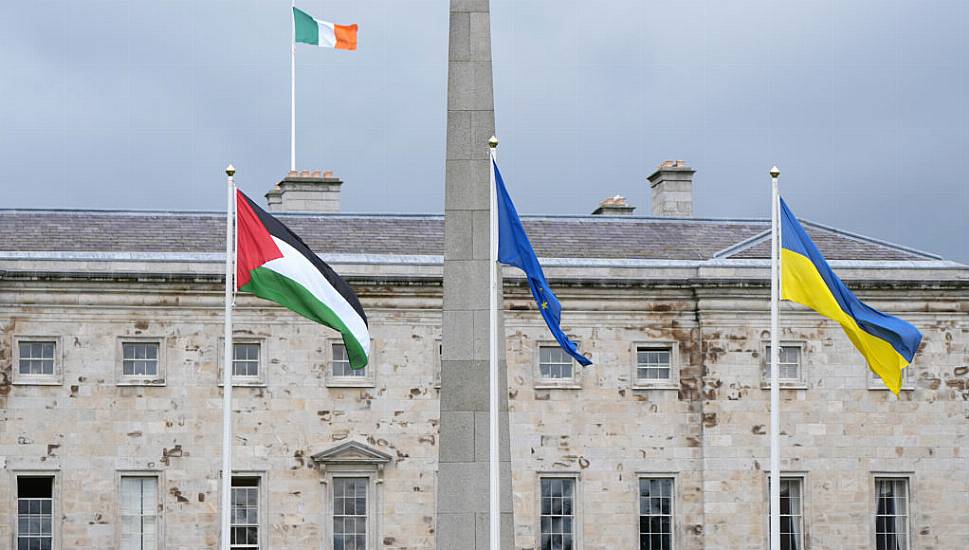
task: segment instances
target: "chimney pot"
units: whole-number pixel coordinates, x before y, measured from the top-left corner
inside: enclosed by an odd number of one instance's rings
[[[661,217],[693,217],[693,178],[695,171],[682,160],[666,160],[661,162],[656,171],[648,177],[651,189],[651,215]]]
[[[310,170],[289,171],[286,177],[272,188],[266,195],[269,212],[302,212],[335,213],[340,211],[340,191],[343,181],[334,176],[332,171]]]

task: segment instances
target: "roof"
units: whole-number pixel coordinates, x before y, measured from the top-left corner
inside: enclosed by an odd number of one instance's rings
[[[524,224],[540,258],[569,258],[684,260],[700,261],[718,258],[759,259],[769,257],[769,220],[735,219],[580,216],[523,217]],[[0,252],[59,252],[216,253],[224,250],[225,217],[219,212],[0,209]],[[315,251],[322,254],[362,254],[443,255],[443,215],[333,214],[274,213]],[[802,220],[806,230],[829,260],[913,261],[940,260],[938,256]]]

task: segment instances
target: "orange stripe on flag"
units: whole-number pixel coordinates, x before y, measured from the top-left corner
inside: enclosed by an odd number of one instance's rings
[[[334,31],[336,39],[335,48],[349,50],[357,50],[357,35],[358,27],[357,23],[352,25],[334,25]]]

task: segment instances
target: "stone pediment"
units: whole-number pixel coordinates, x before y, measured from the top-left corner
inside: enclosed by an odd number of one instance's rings
[[[393,457],[362,443],[354,441],[350,441],[312,455],[312,459],[317,463],[324,465],[382,465],[391,461]]]

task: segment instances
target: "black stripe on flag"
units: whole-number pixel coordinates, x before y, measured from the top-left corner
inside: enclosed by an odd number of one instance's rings
[[[284,224],[257,205],[247,196],[243,194],[248,203],[271,235],[284,241],[305,256],[320,272],[325,278],[346,300],[369,327],[368,321],[364,310],[355,293],[346,281],[342,278],[327,264],[305,244],[301,238],[293,232]]]

